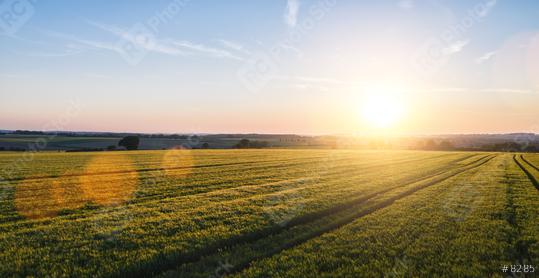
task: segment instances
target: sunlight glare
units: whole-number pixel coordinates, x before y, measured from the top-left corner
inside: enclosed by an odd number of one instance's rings
[[[404,103],[398,90],[383,88],[373,88],[366,90],[366,95],[363,101],[363,105],[361,109],[361,113],[364,120],[370,125],[376,128],[388,128],[394,126],[399,121],[400,121],[404,113]]]

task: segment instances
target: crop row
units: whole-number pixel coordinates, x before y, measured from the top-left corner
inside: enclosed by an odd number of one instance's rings
[[[513,160],[511,155],[499,155],[488,163],[419,191],[335,231],[310,240],[300,245],[253,262],[246,269],[231,276],[248,277],[288,276],[353,277],[372,277],[391,276],[395,277],[438,276],[469,277],[502,277],[501,267],[505,265],[528,264],[537,265],[539,234],[539,195],[524,173]]]
[[[382,159],[370,161],[358,160],[345,156],[328,159],[311,161],[304,158],[302,162],[298,157],[292,162],[285,162],[281,161],[270,163],[263,162],[255,163],[251,166],[244,165],[240,166],[216,167],[206,168],[202,171],[186,174],[173,171],[139,175],[133,172],[106,175],[73,177],[60,177],[55,179],[25,180],[18,182],[15,194],[14,186],[4,188],[4,192],[11,193],[11,198],[5,198],[4,206],[11,205],[10,199],[15,199],[20,208],[36,208],[36,214],[31,211],[23,211],[28,216],[45,216],[59,212],[59,208],[69,209],[78,207],[93,199],[97,204],[110,204],[120,197],[130,197],[127,193],[133,193],[129,203],[136,203],[154,200],[160,201],[164,199],[207,192],[229,188],[236,188],[247,185],[253,187],[260,185],[290,181],[296,179],[311,179],[331,176],[339,173],[331,170],[345,171],[351,169],[363,171],[381,166],[390,167],[406,163],[413,163],[418,158],[401,157],[397,156],[390,161]],[[8,217],[14,218],[17,208],[12,206],[11,210],[6,208],[1,212],[8,213]],[[436,159],[435,155],[427,159]]]
[[[214,167],[199,168],[200,172],[167,180],[170,184],[161,181],[136,190],[144,193],[134,194],[135,198],[119,205],[96,204],[87,205],[74,211],[51,218],[33,220],[29,219],[12,220],[0,225],[1,252],[0,257],[0,275],[61,275],[65,274],[106,276],[132,272],[158,273],[182,262],[184,258],[198,258],[207,251],[212,251],[239,242],[244,238],[264,236],[268,230],[275,229],[283,222],[328,209],[378,191],[469,164],[477,160],[482,155],[426,153],[375,153],[320,151],[319,156],[326,156],[332,152],[332,163],[329,167],[323,163],[312,164],[313,154],[287,151],[277,156],[273,153],[274,159],[304,158],[303,164],[280,168],[282,163],[271,164],[262,169],[249,169],[258,163],[241,165],[221,176]],[[123,178],[116,179],[112,176],[101,180],[104,195],[107,191],[106,181],[113,183],[108,188],[114,188],[114,183]],[[225,179],[234,172],[237,176],[232,185],[230,181],[219,183],[217,179]],[[188,180],[197,179],[201,184],[196,186]],[[166,190],[160,192],[160,183]],[[12,195],[16,196],[17,184]],[[32,201],[32,194],[25,198]],[[12,211],[12,207],[5,206],[7,210]],[[160,198],[161,192],[168,192]],[[13,204],[17,199],[10,199]]]
[[[372,194],[363,195],[358,198],[337,205],[328,209],[314,213],[301,215],[285,224],[281,230],[275,231],[264,237],[259,237],[254,240],[222,249],[217,253],[207,256],[196,262],[183,265],[176,270],[167,272],[163,276],[186,276],[190,277],[214,275],[214,271],[225,261],[229,265],[227,272],[236,271],[248,265],[251,261],[277,253],[349,223],[359,218],[390,205],[394,202],[427,187],[479,166],[489,161],[493,156],[481,158],[461,167],[447,168],[437,173],[414,180],[409,180]]]

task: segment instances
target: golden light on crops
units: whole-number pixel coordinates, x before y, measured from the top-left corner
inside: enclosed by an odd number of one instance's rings
[[[56,216],[60,211],[68,209],[75,209],[83,206],[86,201],[83,198],[77,185],[78,183],[76,178],[64,175],[68,177],[37,179],[29,178],[22,181],[17,185],[15,193],[15,207],[19,214],[27,218],[36,219]]]
[[[398,90],[394,89],[377,87],[378,88],[370,88],[365,91],[366,94],[362,102],[361,111],[362,117],[366,123],[372,127],[385,129],[393,126],[400,121],[403,116],[405,108],[404,102]]]
[[[52,189],[49,183],[40,182],[31,178],[20,181],[17,185],[14,197],[14,201],[15,207],[18,213],[23,216],[30,219],[36,219],[50,217],[57,215],[58,211],[60,210],[57,202],[53,195]]]
[[[57,178],[28,178],[20,182],[17,186],[15,193],[15,207],[19,213],[26,218],[35,219],[53,217],[63,210],[70,209],[76,209],[82,207],[87,201],[81,191],[79,186],[79,177],[73,176],[73,172],[67,172]]]
[[[22,181],[17,185],[15,193],[15,206],[20,215],[30,219],[37,219],[57,216],[62,210],[79,208],[90,202],[100,205],[111,206],[123,203],[131,199],[138,186],[139,180],[138,173],[132,161],[128,156],[117,153],[94,154],[81,172],[67,172],[56,178],[48,178],[30,177]],[[192,152],[187,149],[177,148],[165,152],[161,160],[161,168],[167,177],[183,177],[191,173],[193,164]]]
[[[138,182],[138,174],[131,160],[126,155],[110,154],[99,154],[92,158],[86,166],[83,174],[79,179],[80,187],[85,199],[100,205],[118,205],[130,199],[137,188]]]
[[[191,173],[192,169],[191,168],[194,164],[193,155],[191,150],[179,147],[169,150],[167,150],[163,156],[161,166],[166,176],[173,177],[184,177]]]
[[[66,209],[75,209],[84,206],[87,201],[84,197],[79,186],[79,178],[76,176],[72,176],[72,174],[76,174],[75,172],[69,171],[59,178],[51,180],[51,196],[57,205],[59,211]]]
[[[83,173],[68,171],[58,177],[52,178],[29,177],[21,181],[16,188],[14,198],[15,207],[18,213],[26,218],[33,219],[39,219],[57,216],[60,211],[79,208],[90,202],[107,206],[120,204],[130,199],[138,186],[138,174],[131,160],[125,155],[100,154],[91,158],[85,166]]]

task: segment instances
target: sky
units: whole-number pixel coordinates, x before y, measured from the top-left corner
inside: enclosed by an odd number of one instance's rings
[[[155,132],[170,133],[285,133],[308,134],[363,134],[377,132],[401,134],[430,134],[539,132],[539,1],[393,0],[369,1],[321,0],[229,1],[181,0],[82,1],[0,0],[0,129]]]

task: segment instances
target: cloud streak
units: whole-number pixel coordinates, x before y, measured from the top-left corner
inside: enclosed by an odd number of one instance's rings
[[[284,16],[285,23],[290,27],[295,27],[297,23],[297,17],[300,5],[300,4],[299,0],[288,0],[287,3],[286,10]]]
[[[65,53],[39,54],[43,56],[64,56],[77,54],[86,50],[102,50],[111,51],[123,55],[127,55],[126,51],[122,46],[122,41],[126,40],[147,51],[172,56],[187,56],[200,55],[213,58],[222,58],[240,61],[246,60],[240,56],[229,51],[228,49],[233,49],[245,54],[249,52],[244,50],[242,46],[225,40],[220,40],[221,44],[228,48],[219,48],[184,40],[164,39],[158,39],[152,34],[142,34],[146,41],[143,43],[138,43],[137,41],[141,28],[137,29],[133,28],[129,30],[114,26],[91,21],[86,21],[91,25],[113,35],[117,39],[111,41],[86,39],[71,35],[52,31],[43,31],[44,34],[69,41],[72,49]]]
[[[226,50],[207,46],[200,44],[193,43],[188,41],[174,41],[173,44],[178,47],[202,54],[212,57],[221,58],[227,58],[236,60],[243,61],[244,59],[238,56],[237,56]]]
[[[398,6],[402,9],[408,10],[413,8],[415,4],[413,0],[401,0],[398,2]]]
[[[454,42],[445,48],[441,50],[444,55],[451,55],[459,52],[463,50],[465,46],[469,44],[470,41],[468,40],[459,40]]]
[[[283,75],[276,75],[271,77],[273,79],[287,81],[297,81],[305,83],[316,83],[321,84],[319,83],[331,85],[329,84],[338,85],[349,85],[354,83],[350,82],[349,82],[337,79],[322,77],[303,76]]]
[[[481,4],[480,8],[481,8],[478,12],[478,16],[482,18],[487,16],[497,3],[497,0],[491,0],[483,4]]]
[[[245,60],[244,59],[224,49],[208,46],[202,44],[184,40],[162,39],[158,39],[153,36],[153,34],[146,34],[150,42],[136,45],[143,47],[149,51],[176,56],[185,56],[197,54],[217,58],[226,58],[241,61]],[[124,39],[132,42],[136,42],[136,32],[132,32],[113,26],[93,22],[89,22],[90,24],[115,35],[122,39]],[[241,49],[241,46],[225,40],[221,40],[221,42],[230,48]]]
[[[445,93],[468,93],[472,92],[487,93],[511,94],[535,94],[539,92],[537,90],[529,89],[502,88],[471,88],[459,87],[457,88],[436,88],[424,91],[424,92]]]
[[[223,39],[216,40],[222,45],[222,46],[233,51],[240,52],[247,55],[251,55],[251,52],[246,49],[242,44],[235,42]]]
[[[135,43],[139,47],[141,47],[148,51],[153,52],[170,55],[179,56],[186,56],[190,54],[190,53],[182,51],[172,46],[171,47],[171,43],[165,40],[159,40],[154,37],[151,33],[143,34],[147,37],[148,41],[147,43],[136,43],[138,33],[133,30],[126,30],[115,26],[89,21],[88,23],[98,28],[117,36],[120,39],[126,40]]]
[[[479,92],[488,93],[497,93],[518,94],[535,94],[538,92],[537,91],[530,89],[522,89],[502,88],[485,88],[487,89],[482,89],[478,90]]]
[[[478,58],[476,59],[476,63],[481,64],[489,60],[494,57],[497,52],[498,51],[492,51],[484,54]]]

